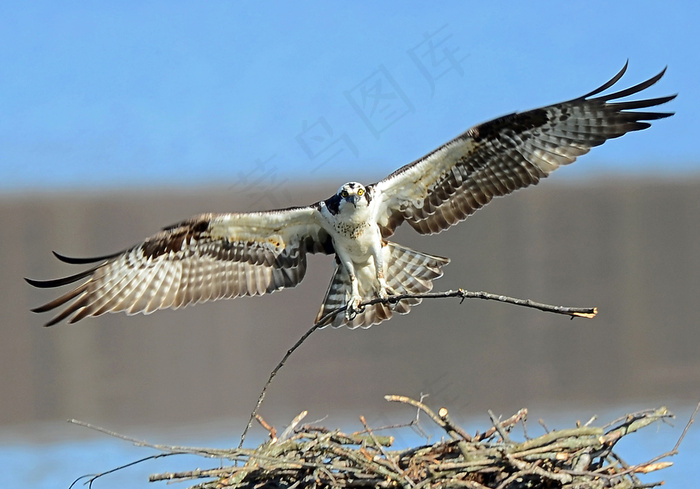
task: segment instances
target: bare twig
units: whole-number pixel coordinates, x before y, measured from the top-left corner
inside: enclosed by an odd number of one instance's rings
[[[375,446],[382,454],[387,461],[396,472],[401,475],[409,487],[415,487],[415,482],[411,478],[407,476],[405,472],[396,464],[396,460],[392,457],[388,455],[382,444],[378,441],[373,432],[366,422],[364,416],[360,416],[360,419],[365,429],[374,442]]]
[[[267,423],[261,415],[257,414],[256,414],[255,418],[262,427],[267,430],[269,434],[270,440],[274,441],[273,442],[277,440],[277,438],[276,429],[272,426]]]
[[[149,476],[149,482],[153,482],[166,480],[189,480],[201,478],[220,477],[231,473],[232,469],[228,467],[223,468],[209,469],[196,469],[188,471],[156,474]]]
[[[303,335],[299,339],[285,354],[281,360],[271,372],[256,402],[256,404],[250,415],[249,420],[241,436],[238,448],[242,448],[245,441],[246,436],[252,425],[253,421],[258,413],[266,395],[266,393],[272,381],[279,371],[284,365],[289,357],[304,343],[309,336],[317,330],[323,327],[320,321],[315,324]]]
[[[294,431],[301,421],[307,416],[308,412],[307,410],[304,410],[295,417],[287,428],[283,432],[278,441],[283,441],[289,439],[293,435]]]
[[[627,468],[626,473],[646,473],[670,466],[672,462],[659,462],[662,460],[677,455],[680,446],[688,431],[694,422],[697,415],[700,410],[700,402],[695,408],[674,447],[669,451],[659,455],[642,464]],[[646,418],[655,418],[660,419],[674,417],[669,413],[665,407],[658,410],[651,415],[646,414],[649,412],[644,412]],[[630,426],[635,426],[635,430],[648,425],[657,419],[647,419],[641,424],[630,423]],[[631,428],[623,434],[634,431]]]
[[[384,298],[377,298],[363,302],[359,305],[359,309],[379,303],[394,304],[402,300],[415,299],[460,298],[462,302],[466,299],[475,299],[492,300],[558,314],[567,315],[571,317],[594,318],[597,313],[597,307],[584,308],[564,306],[555,306],[537,302],[527,299],[521,299],[480,291],[475,292],[461,289],[438,292],[431,292],[419,294],[403,294],[395,295]],[[287,352],[271,372],[261,391],[240,439],[238,447],[242,447],[255,418],[261,407],[270,384],[279,371],[284,365],[288,359],[315,331],[328,325],[337,314],[344,313],[348,306],[344,305],[326,314],[305,333],[299,339]]]
[[[677,441],[675,445],[669,454],[674,455],[678,454],[678,450],[688,431],[694,422],[697,415],[700,410],[700,402],[696,406],[696,407],[688,421],[681,435]]]
[[[85,479],[84,485],[88,485],[88,487],[92,487],[92,485],[96,480],[100,478],[147,461],[154,460],[171,456],[184,454],[184,452],[170,452],[166,453],[161,453],[142,458],[110,469],[100,473],[94,474],[84,475],[73,481],[69,487],[71,489],[81,480]]]
[[[385,395],[384,399],[390,402],[399,402],[410,405],[419,409],[427,415],[439,426],[447,431],[453,440],[457,440],[460,438],[455,434],[450,432],[449,426],[445,422],[444,420],[427,406],[421,402],[410,398],[406,396],[396,395]]]
[[[518,422],[523,421],[527,418],[528,410],[525,408],[519,410],[516,414],[505,420],[499,423],[502,428],[510,428],[516,425]],[[480,441],[485,440],[489,438],[494,435],[498,431],[495,425],[489,429],[482,434],[477,436],[475,436],[475,440]]]
[[[109,436],[129,442],[138,447],[146,447],[165,452],[173,452],[191,454],[212,458],[228,458],[227,455],[231,454],[230,450],[170,445],[154,444],[109,430],[105,428],[75,419],[69,419],[67,422],[80,426],[109,435]]]
[[[499,434],[503,442],[511,442],[510,438],[502,425],[500,421],[492,411],[488,409],[488,413],[494,427]]]
[[[473,438],[460,427],[454,423],[450,416],[447,408],[441,407],[438,412],[438,414],[444,423],[446,427],[450,433],[454,433],[458,435],[466,441],[471,441]]]

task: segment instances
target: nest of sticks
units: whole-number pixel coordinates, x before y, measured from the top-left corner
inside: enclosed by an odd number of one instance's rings
[[[186,472],[153,474],[150,481],[178,481],[208,479],[191,487],[201,489],[246,488],[337,488],[450,487],[514,489],[534,488],[591,489],[606,488],[627,489],[652,487],[663,483],[643,483],[636,475],[655,471],[673,465],[663,459],[676,454],[683,435],[673,450],[644,463],[629,466],[613,450],[618,441],[627,435],[656,422],[672,417],[666,408],[633,413],[600,427],[592,426],[594,418],[586,424],[577,423],[574,428],[552,431],[535,438],[528,438],[525,421],[528,412],[524,409],[505,420],[498,420],[490,411],[492,425],[482,433],[470,435],[452,422],[447,409],[442,408],[436,413],[423,403],[403,396],[386,396],[387,400],[409,404],[417,408],[419,415],[410,423],[401,426],[420,429],[420,418],[426,415],[444,431],[445,436],[437,442],[400,450],[392,450],[393,437],[380,434],[380,429],[371,430],[361,416],[364,430],[350,434],[313,425],[299,425],[306,413],[301,413],[281,435],[259,418],[270,433],[270,440],[255,449],[197,449],[196,453],[208,457],[231,460],[234,465],[207,470],[199,469]],[[524,440],[517,441],[511,438],[512,430],[519,425],[523,427]]]

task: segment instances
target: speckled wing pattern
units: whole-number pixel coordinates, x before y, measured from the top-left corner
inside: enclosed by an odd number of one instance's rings
[[[242,296],[260,295],[298,284],[306,274],[306,253],[334,253],[330,237],[316,222],[316,209],[312,206],[241,214],[204,214],[166,228],[141,243],[121,253],[93,259],[77,259],[55,255],[63,261],[74,264],[99,263],[88,270],[66,278],[44,281],[28,280],[30,284],[42,288],[63,286],[87,278],[85,282],[58,298],[32,311],[44,312],[65,306],[63,310],[45,325],[49,326],[69,317],[71,323],[90,316],[98,316],[107,312],[148,313],[165,308],[179,308],[195,303]]]
[[[621,71],[604,85],[581,97],[561,103],[524,112],[510,114],[473,127],[461,135],[420,159],[401,168],[373,186],[382,199],[382,206],[378,218],[384,238],[392,235],[396,227],[405,220],[421,234],[438,233],[466,218],[494,198],[537,183],[559,167],[571,163],[578,157],[609,139],[649,127],[649,121],[669,117],[672,113],[638,111],[634,110],[660,105],[674,99],[675,95],[657,98],[629,101],[615,101],[642,91],[656,83],[663,75],[665,70],[650,79],[630,88],[606,95],[596,96],[613,86],[623,75],[628,67],[626,63]]]

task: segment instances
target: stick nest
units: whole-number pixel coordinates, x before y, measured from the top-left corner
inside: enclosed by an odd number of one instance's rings
[[[337,488],[450,487],[514,489],[534,488],[591,489],[605,488],[626,489],[649,487],[662,483],[642,483],[635,474],[652,472],[672,465],[660,460],[676,453],[677,448],[650,461],[635,465],[627,465],[612,449],[626,435],[660,420],[672,417],[666,408],[633,413],[601,427],[577,424],[575,428],[552,431],[536,438],[528,438],[525,421],[528,412],[524,409],[504,421],[497,420],[491,412],[492,426],[484,432],[470,435],[453,423],[446,409],[442,408],[436,413],[421,402],[401,396],[387,396],[387,400],[410,404],[429,417],[445,432],[445,437],[435,443],[402,450],[391,450],[394,439],[369,428],[361,416],[365,430],[350,434],[313,425],[298,425],[306,414],[302,412],[281,435],[259,418],[270,433],[270,440],[255,449],[210,450],[198,449],[200,455],[236,461],[235,465],[207,470],[198,469],[189,472],[156,474],[151,476],[150,481],[209,479],[192,487],[204,489],[243,488]],[[525,439],[520,441],[511,440],[511,430],[521,423]],[[420,430],[420,415],[414,421],[401,426]]]

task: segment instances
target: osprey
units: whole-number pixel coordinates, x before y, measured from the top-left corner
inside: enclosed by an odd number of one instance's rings
[[[626,72],[627,64],[611,80],[582,97],[529,111],[513,113],[476,126],[419,159],[403,167],[378,182],[368,185],[352,182],[342,185],[332,197],[308,206],[249,213],[202,214],[166,228],[128,250],[97,258],[70,258],[54,253],[59,260],[72,264],[94,264],[92,268],[65,278],[43,281],[27,279],[30,285],[42,288],[57,287],[87,279],[74,289],[33,311],[43,312],[66,307],[45,325],[49,326],[70,317],[70,323],[109,312],[145,313],[219,299],[259,295],[298,285],[307,269],[307,253],[335,254],[335,271],[316,320],[344,305],[347,311],[326,320],[331,326],[367,327],[390,318],[395,313],[405,314],[421,300],[414,298],[362,307],[361,302],[397,294],[416,294],[429,291],[449,259],[419,252],[387,240],[404,221],[421,234],[438,233],[465,219],[494,198],[534,184],[606,140],[649,127],[649,121],[669,117],[673,113],[634,111],[668,102],[676,95],[641,100],[617,101],[653,86],[666,71],[630,88],[606,95],[598,95],[615,84]]]

